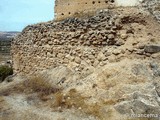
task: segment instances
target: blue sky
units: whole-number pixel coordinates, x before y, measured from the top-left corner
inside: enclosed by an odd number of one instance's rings
[[[0,0],[0,31],[20,31],[26,26],[29,24],[33,24],[35,23],[48,21],[53,19],[54,17],[54,0]]]

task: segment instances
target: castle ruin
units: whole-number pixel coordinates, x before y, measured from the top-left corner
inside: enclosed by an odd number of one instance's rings
[[[126,0],[128,1],[124,0],[73,0],[75,1],[69,0],[56,0],[55,3],[55,19],[60,20],[76,15],[83,14],[81,13],[95,12],[95,11],[107,8],[112,8],[116,6],[133,6],[138,5],[139,1],[140,0]]]
[[[128,0],[133,2],[128,2],[125,0],[112,0],[108,1],[100,0],[80,0],[82,1],[76,0],[71,2],[70,0],[56,0],[55,8],[56,20],[58,21],[53,21],[31,25],[27,26],[13,41],[12,46],[13,68],[15,73],[34,73],[38,71],[42,71],[51,68],[55,68],[59,66],[63,65],[81,74],[89,68],[93,69],[97,67],[102,66],[108,63],[121,58],[121,56],[127,56],[131,52],[135,52],[135,54],[139,52],[138,50],[133,51],[129,49],[132,47],[127,45],[127,40],[128,36],[133,37],[135,33],[133,32],[138,31],[133,25],[137,24],[145,27],[146,23],[143,18],[143,14],[139,14],[140,10],[135,7],[129,7],[130,11],[134,11],[132,16],[128,11],[122,10],[127,8],[119,8],[118,6],[134,6],[138,4],[140,0]],[[96,11],[99,9],[103,9],[89,17],[83,18],[74,17],[74,13],[86,11],[87,12],[92,11]],[[126,50],[121,50],[121,46],[126,45]],[[111,9],[107,8],[112,6],[112,7],[117,6],[116,8]],[[103,8],[106,8],[104,11]],[[141,34],[143,34],[143,30]]]

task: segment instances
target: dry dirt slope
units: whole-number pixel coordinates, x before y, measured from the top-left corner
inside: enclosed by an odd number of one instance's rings
[[[160,113],[160,31],[160,25],[148,12],[140,11],[136,8],[120,8],[115,11],[119,14],[122,19],[121,24],[123,28],[119,33],[123,43],[118,46],[114,45],[104,46],[99,52],[98,56],[94,59],[98,61],[97,68],[89,65],[79,73],[71,67],[78,64],[72,62],[67,66],[61,65],[56,68],[51,68],[45,71],[41,71],[41,78],[36,79],[32,76],[22,77],[16,76],[13,82],[9,83],[3,82],[5,83],[0,84],[0,119],[5,120],[19,120],[23,119],[30,120],[30,119],[37,120],[106,120],[129,120],[131,115],[140,114],[155,114],[150,118],[131,118],[137,120],[139,119],[144,120],[159,120],[156,115]],[[86,45],[81,48],[85,49]],[[87,64],[84,60],[83,64]],[[54,87],[60,88],[58,90]]]

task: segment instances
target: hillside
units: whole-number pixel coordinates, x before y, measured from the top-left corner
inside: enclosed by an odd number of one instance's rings
[[[19,33],[21,32],[13,32],[15,31],[7,32],[1,32],[0,30],[0,40],[6,39],[7,40],[9,38],[13,38],[14,37]]]
[[[10,54],[11,42],[14,37],[21,32],[13,32],[15,31],[7,32],[1,32],[0,30],[0,65],[1,63],[1,62],[5,62],[5,61],[10,59]]]
[[[20,33],[18,32],[13,32],[15,31],[8,32],[0,31],[0,65],[6,63],[6,61],[11,59],[10,53],[11,43],[12,39],[18,34]]]
[[[12,45],[13,68],[15,75],[10,78],[7,78],[4,82],[0,84],[0,119],[5,120],[15,120],[19,119],[28,120],[98,120],[158,120],[160,109],[160,28],[158,8],[157,6],[159,2],[150,1],[146,0],[140,7],[120,7],[113,9],[104,9],[97,12],[69,18],[62,21],[51,21],[27,26],[19,35],[14,38]]]

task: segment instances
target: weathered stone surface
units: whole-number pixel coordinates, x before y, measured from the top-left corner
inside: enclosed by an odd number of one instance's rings
[[[101,61],[105,59],[106,58],[104,54],[101,52],[100,52],[97,57],[98,60]]]
[[[120,113],[125,115],[127,114],[131,116],[132,115],[145,114],[149,114],[147,115],[151,114],[155,116],[150,117],[154,119],[154,120],[158,120],[158,117],[156,117],[157,113],[159,113],[160,112],[159,107],[159,101],[157,101],[157,96],[152,95],[151,97],[151,95],[147,95],[137,92],[133,93],[130,97],[133,99],[131,101],[127,101],[121,102],[115,105],[115,109],[117,109]]]
[[[149,46],[145,46],[144,51],[147,53],[155,53],[160,52],[160,46],[156,45],[147,45]]]
[[[153,16],[154,14],[154,16],[160,23],[160,11],[159,7],[160,5],[160,1],[158,0],[143,0],[142,5],[142,6],[148,10]]]

